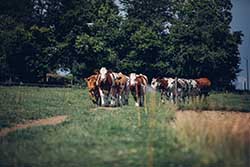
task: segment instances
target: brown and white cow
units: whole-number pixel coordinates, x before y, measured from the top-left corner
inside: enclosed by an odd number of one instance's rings
[[[153,78],[152,82],[151,83],[151,87],[155,89],[156,88],[158,88],[160,90],[161,94],[161,100],[164,104],[165,100],[165,99],[170,100],[173,102],[174,102],[177,100],[182,101],[184,102],[186,97],[188,96],[188,81],[187,79],[175,78],[170,78],[165,77],[161,78]]]
[[[148,80],[147,76],[146,76],[142,74],[137,75],[136,73],[131,73],[129,76],[129,84],[130,90],[134,98],[135,102],[135,106],[144,106],[144,102],[146,93],[146,91]]]
[[[106,69],[107,68],[103,67],[99,70],[99,74],[97,80],[97,84],[101,100],[101,106],[115,106],[116,104],[116,92],[117,94],[115,87],[115,81],[118,77],[118,74]]]
[[[171,93],[168,87],[168,85],[170,81],[171,78],[164,78],[166,77],[162,78],[158,77],[159,78],[153,78],[151,82],[151,87],[156,90],[157,88],[160,91],[161,95],[161,100],[163,104],[165,101],[165,99],[169,99],[170,97],[170,93]]]
[[[90,99],[91,99],[94,104],[99,105],[100,105],[100,97],[97,85],[96,84],[98,76],[98,74],[96,74],[89,76],[90,77],[83,79],[86,81],[88,89]]]

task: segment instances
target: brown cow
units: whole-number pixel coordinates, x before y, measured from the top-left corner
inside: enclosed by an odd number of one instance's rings
[[[118,72],[118,76],[115,80],[115,83],[116,91],[118,98],[117,97],[118,101],[118,103],[119,107],[122,103],[122,105],[128,105],[129,91],[129,77],[125,75],[120,72],[119,74]]]
[[[94,74],[87,78],[85,78],[85,82],[86,81],[89,93],[89,96],[93,103],[97,105],[100,105],[100,96],[98,90],[97,84],[96,84],[98,76],[98,74]]]
[[[199,94],[200,98],[201,98],[203,94],[206,98],[208,95],[209,90],[210,92],[211,85],[211,81],[207,78],[197,78],[199,79],[195,79],[196,83],[197,83],[197,87],[199,90]]]

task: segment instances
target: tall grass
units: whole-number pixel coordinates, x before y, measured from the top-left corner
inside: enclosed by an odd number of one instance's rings
[[[209,166],[223,166],[227,167],[236,166],[240,166],[245,167],[250,166],[250,121],[250,115],[246,115],[245,113],[226,112],[226,113],[223,112],[218,114],[218,112],[200,112],[188,111],[184,112],[178,112],[176,121],[174,125],[179,138],[185,146],[195,151],[200,156],[201,164]]]

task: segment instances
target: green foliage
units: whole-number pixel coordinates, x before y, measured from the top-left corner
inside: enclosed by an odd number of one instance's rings
[[[170,44],[176,46],[169,52],[175,58],[171,60],[173,64],[175,64],[177,70],[176,72],[179,76],[188,78],[201,77],[207,77],[211,79],[214,87],[219,88],[228,88],[231,84],[232,80],[236,79],[236,75],[239,71],[239,54],[238,45],[241,44],[241,32],[230,32],[230,23],[232,19],[231,13],[230,11],[232,7],[230,0],[218,1],[207,1],[209,0],[202,1],[198,0],[196,1],[180,1],[176,7],[176,12],[177,16],[170,30]]]
[[[29,55],[26,56],[26,60],[28,65],[29,71],[30,71],[34,74],[33,75],[39,78],[43,78],[47,72],[52,71],[53,67],[55,68],[56,62],[57,64],[56,55],[57,53],[56,42],[53,29],[45,27],[31,26],[30,30],[32,37],[30,42],[33,49],[33,54]]]
[[[25,58],[27,51],[29,48],[29,41],[31,37],[30,33],[26,30],[23,24],[18,23],[16,19],[6,16],[8,17],[0,17],[1,20],[0,25],[1,29],[0,30],[0,45],[1,43],[0,52],[0,60],[1,66],[0,68],[1,80],[12,79],[25,79],[28,72],[26,68],[26,63]]]
[[[0,5],[1,28],[0,33],[1,44],[0,51],[0,66],[1,80],[16,79],[17,81],[38,82],[44,77],[47,72],[52,71],[60,67],[70,68],[76,81],[93,73],[94,70],[104,66],[116,71],[145,73],[150,78],[157,76],[173,76],[189,78],[208,77],[212,82],[214,88],[229,89],[239,70],[239,64],[240,60],[238,46],[241,42],[242,32],[231,32],[230,25],[232,18],[231,11],[232,5],[230,0],[194,0],[177,1],[165,0],[143,0],[139,1],[133,0],[121,0],[123,15],[119,15],[118,7],[114,0],[96,1],[76,0],[68,1],[64,0],[24,1],[18,4],[16,0],[9,0],[6,6]]]
[[[102,4],[98,10],[94,20],[90,23],[88,25],[91,31],[92,32],[83,32],[77,36],[75,45],[77,53],[80,58],[78,62],[81,62],[85,64],[85,74],[80,73],[85,76],[93,73],[93,69],[97,69],[104,65],[109,68],[113,68],[115,70],[118,59],[117,54],[115,50],[115,44],[119,31],[120,18],[117,14],[116,10],[111,8],[108,4]]]

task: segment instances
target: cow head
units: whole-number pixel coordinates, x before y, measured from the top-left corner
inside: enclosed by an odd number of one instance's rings
[[[155,89],[160,86],[158,85],[160,84],[158,80],[158,78],[153,78],[151,82],[151,86],[154,90]]]
[[[192,89],[193,88],[197,88],[198,86],[197,82],[195,80],[191,79],[190,78],[189,83]]]
[[[105,82],[108,71],[105,67],[102,67],[99,72],[100,76],[99,75],[100,79],[100,82]]]
[[[135,73],[131,73],[129,76],[130,84],[130,86],[134,86],[137,82],[136,81],[137,75]]]
[[[175,79],[171,78],[169,78],[167,79],[168,83],[168,89],[173,89],[175,85]]]
[[[87,86],[89,90],[90,91],[94,90],[96,87],[97,75],[91,75],[90,77],[83,79],[86,81],[87,85]]]

